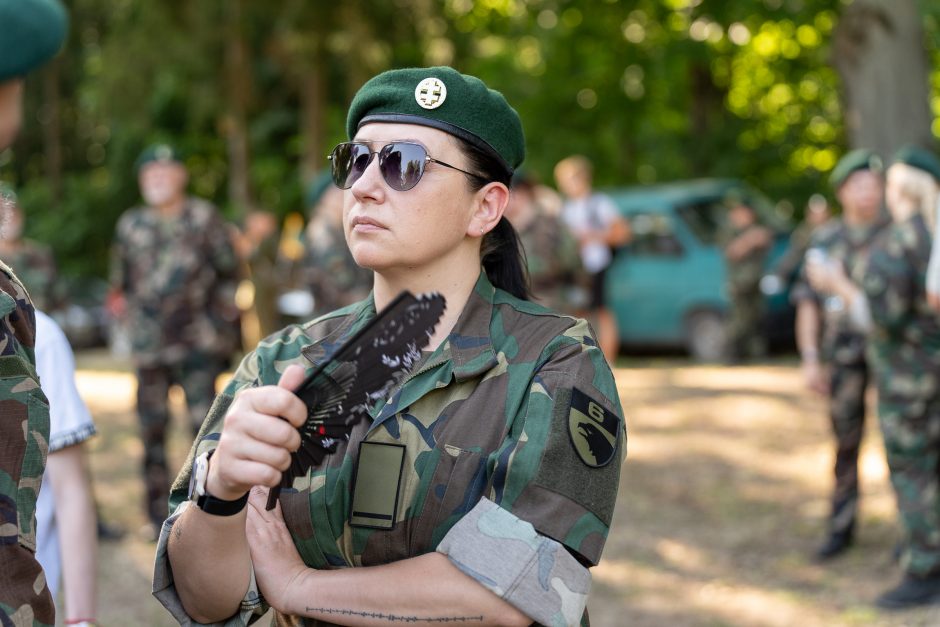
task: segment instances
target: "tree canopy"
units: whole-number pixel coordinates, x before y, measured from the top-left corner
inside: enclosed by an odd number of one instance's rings
[[[705,176],[742,177],[775,199],[799,208],[810,194],[826,190],[826,176],[848,144],[839,81],[833,62],[833,35],[847,0],[741,0],[733,3],[696,0],[351,0],[337,4],[299,0],[207,0],[203,2],[124,0],[73,0],[70,40],[59,60],[27,81],[28,123],[15,146],[0,156],[0,177],[18,187],[29,234],[53,244],[67,275],[103,275],[115,222],[120,213],[138,201],[134,159],[153,140],[169,140],[186,153],[193,193],[215,200],[235,220],[249,207],[267,208],[280,215],[303,210],[303,187],[325,163],[330,146],[344,139],[345,110],[357,88],[371,76],[390,67],[447,64],[478,77],[502,92],[521,114],[527,137],[526,168],[550,183],[553,163],[574,152],[592,158],[599,186],[620,186]],[[924,53],[940,68],[940,6],[923,0]],[[933,118],[940,114],[940,70],[930,76]],[[940,135],[940,122],[933,121],[933,135]]]

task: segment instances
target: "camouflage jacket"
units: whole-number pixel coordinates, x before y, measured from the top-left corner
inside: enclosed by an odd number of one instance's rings
[[[577,624],[589,589],[588,565],[598,564],[610,525],[627,441],[614,378],[585,321],[560,315],[497,290],[483,274],[450,335],[386,401],[371,408],[372,423],[356,425],[349,441],[280,496],[285,519],[302,558],[311,568],[328,569],[384,564],[438,550],[473,577],[515,605],[513,581],[500,591],[493,561],[505,567],[507,556],[538,546],[528,562],[511,565],[545,577],[543,593],[555,595],[534,609],[521,603],[524,612],[547,624]],[[189,622],[174,591],[165,550],[173,520],[184,510],[193,457],[216,446],[224,415],[239,389],[276,382],[287,365],[298,362],[309,369],[329,358],[342,342],[374,315],[372,298],[268,338],[242,362],[231,383],[217,399],[171,492],[170,505],[175,512],[164,526],[157,552],[153,592],[181,622]],[[405,445],[403,469],[399,474],[397,508],[388,512],[388,530],[359,526],[352,487],[361,452],[370,443]],[[264,609],[254,586],[242,603],[242,612],[228,624],[241,625]],[[280,617],[284,624],[326,624],[296,618]],[[563,608],[577,607],[577,616],[563,618]]]
[[[559,218],[540,210],[525,228],[519,231],[519,236],[525,250],[526,260],[533,295],[538,302],[552,309],[569,313],[574,310],[570,291],[578,285],[583,285],[586,279],[581,263],[578,242]]]
[[[34,555],[36,548],[35,509],[47,453],[50,424],[48,402],[39,385],[34,359],[35,315],[29,296],[23,286],[6,265],[0,262],[0,403],[3,407],[0,417],[0,625],[50,625],[54,623],[54,605],[41,568]]]
[[[940,394],[940,316],[928,307],[925,292],[925,277],[932,246],[932,237],[922,217],[918,215],[905,222],[894,224],[883,232],[873,246],[863,277],[862,284],[867,297],[874,327],[869,337],[868,356],[873,367],[881,401],[916,405],[918,401],[936,400]]]
[[[791,295],[794,300],[811,299],[819,305],[823,316],[821,355],[825,361],[844,366],[857,366],[865,363],[865,336],[851,327],[844,304],[838,298],[825,298],[815,292],[809,284],[805,272],[801,272],[800,279],[794,287]],[[873,243],[891,222],[884,215],[873,224],[859,227],[849,227],[841,219],[833,221],[814,231],[810,247],[824,250],[830,260],[841,264],[848,275],[859,283]]]
[[[122,292],[127,299],[129,328],[133,355],[140,365],[178,363],[193,350],[223,357],[230,355],[237,342],[237,310],[234,303],[238,265],[227,228],[217,210],[208,202],[189,198],[181,215],[173,219],[163,219],[153,207],[136,208],[125,213],[118,222],[112,254],[110,283],[112,288]]]
[[[57,283],[58,273],[52,249],[48,246],[34,240],[24,239],[18,243],[15,251],[8,254],[0,255],[5,263],[13,270],[28,289],[30,296],[35,307],[46,312],[55,310],[61,303]]]

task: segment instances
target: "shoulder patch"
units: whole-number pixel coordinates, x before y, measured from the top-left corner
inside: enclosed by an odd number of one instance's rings
[[[616,453],[621,422],[617,416],[576,388],[572,388],[568,412],[568,432],[573,446],[582,462],[588,466],[598,468],[605,466],[614,458]]]

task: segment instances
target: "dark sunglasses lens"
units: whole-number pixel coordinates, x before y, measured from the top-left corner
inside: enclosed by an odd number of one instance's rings
[[[427,153],[421,145],[406,143],[392,143],[383,147],[380,156],[380,162],[381,174],[388,185],[392,188],[399,191],[406,191],[411,189],[421,180],[426,162]]]
[[[361,177],[371,160],[371,155],[368,147],[362,144],[348,143],[343,143],[336,146],[332,153],[331,164],[332,178],[336,186],[342,189],[348,189]]]

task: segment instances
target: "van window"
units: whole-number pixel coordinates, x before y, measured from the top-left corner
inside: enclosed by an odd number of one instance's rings
[[[677,211],[680,217],[688,226],[693,233],[703,244],[710,245],[717,244],[719,234],[724,225],[726,218],[727,209],[721,198],[716,198],[697,202],[687,205],[678,207]]]
[[[635,214],[629,219],[632,232],[632,237],[630,249],[632,254],[641,255],[676,256],[683,254],[683,247],[676,237],[673,223],[670,216],[659,214]]]

